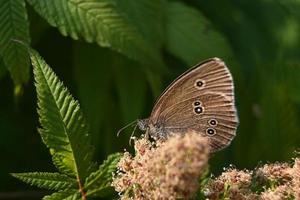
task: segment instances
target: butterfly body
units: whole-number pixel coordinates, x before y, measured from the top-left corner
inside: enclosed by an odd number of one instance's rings
[[[231,74],[223,61],[218,58],[212,58],[201,63],[192,68],[180,76],[168,86],[156,102],[149,119],[138,120],[137,124],[140,129],[145,131],[154,138],[159,139],[165,139],[172,134],[184,134],[189,131],[194,131],[205,137],[209,137],[211,148],[214,151],[219,150],[229,145],[234,137],[238,123],[237,112],[235,106],[233,80]]]
[[[169,134],[170,134],[167,129],[166,130],[163,123],[158,123],[154,124],[153,122],[149,121],[149,119],[140,119],[138,120],[137,121],[137,126],[138,126],[140,130],[144,131],[152,137],[156,139],[166,139]]]

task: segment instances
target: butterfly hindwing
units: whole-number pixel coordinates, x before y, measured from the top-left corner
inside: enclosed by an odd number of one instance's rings
[[[194,131],[202,135],[210,138],[212,149],[217,150],[226,147],[231,141],[234,138],[238,121],[236,115],[236,111],[233,102],[229,100],[224,95],[216,93],[206,93],[201,95],[195,96],[187,100],[182,102],[177,105],[178,111],[171,110],[165,114],[165,118],[161,120],[163,120],[164,128],[167,134],[168,132],[177,133],[184,133],[190,131]]]

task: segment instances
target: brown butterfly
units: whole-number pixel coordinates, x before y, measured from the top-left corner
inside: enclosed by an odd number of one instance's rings
[[[213,152],[227,147],[235,136],[238,123],[237,112],[235,106],[233,80],[230,72],[223,61],[218,58],[212,58],[197,65],[184,73],[180,76],[168,86],[156,102],[151,114],[148,119],[137,120],[137,126],[142,130],[147,132],[152,137],[156,139],[165,139],[172,134],[184,134],[190,131],[194,131],[206,137],[209,137],[210,145]]]

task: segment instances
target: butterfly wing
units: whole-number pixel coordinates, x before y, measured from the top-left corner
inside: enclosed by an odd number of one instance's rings
[[[195,131],[206,136],[209,136],[213,150],[217,150],[226,147],[234,137],[238,122],[236,110],[234,104],[234,90],[232,77],[224,62],[217,58],[213,58],[199,64],[176,79],[163,93],[156,103],[149,119],[149,123],[157,127],[161,127],[162,126],[164,134],[173,133],[184,133],[190,130]]]

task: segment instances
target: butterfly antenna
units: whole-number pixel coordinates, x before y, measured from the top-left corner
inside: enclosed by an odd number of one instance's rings
[[[127,128],[135,123],[137,123],[137,120],[134,120],[134,121],[128,124],[120,129],[119,130],[117,133],[117,137],[119,137],[120,133]],[[135,127],[136,129],[137,124]]]

